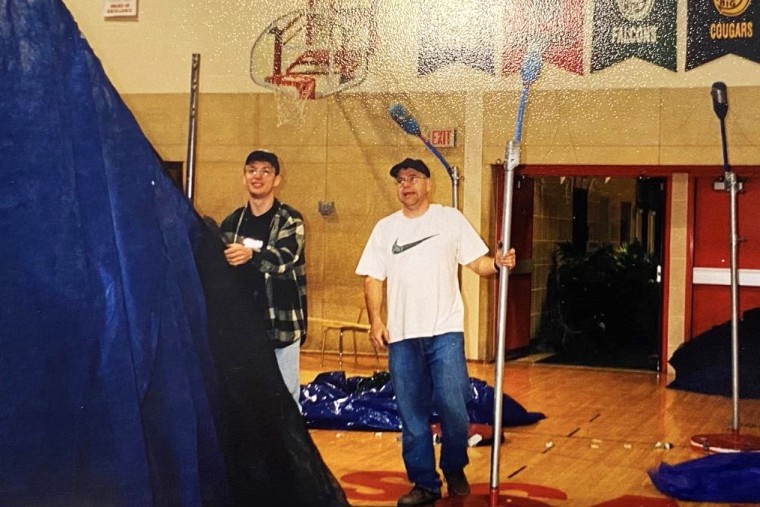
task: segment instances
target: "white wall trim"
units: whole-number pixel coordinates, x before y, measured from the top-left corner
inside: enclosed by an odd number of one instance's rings
[[[693,283],[703,285],[730,285],[730,268],[725,268],[694,267],[693,272]],[[738,269],[737,274],[737,281],[740,286],[749,286],[756,287],[760,286],[760,269]]]

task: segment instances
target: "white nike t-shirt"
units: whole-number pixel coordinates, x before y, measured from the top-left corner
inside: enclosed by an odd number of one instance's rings
[[[412,338],[427,337],[450,332],[462,332],[464,327],[464,310],[458,282],[458,264],[465,265],[488,253],[488,248],[474,229],[462,214],[454,208],[433,204],[421,217],[406,218],[401,210],[380,220],[373,230],[356,268],[356,273],[379,280],[387,280],[388,329],[391,342]]]

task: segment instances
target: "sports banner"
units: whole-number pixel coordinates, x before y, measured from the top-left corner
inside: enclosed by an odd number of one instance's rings
[[[596,72],[633,57],[652,63],[676,72],[676,30],[677,4],[676,0],[596,0],[594,8],[591,60],[591,72]]]
[[[685,67],[687,71],[728,54],[734,54],[755,62],[760,62],[760,42],[757,31],[760,26],[760,0],[687,0],[687,20],[686,63]]]
[[[506,75],[518,71],[522,66],[524,55],[531,45],[538,45],[543,52],[543,61],[576,74],[583,75],[584,13],[584,0],[506,0],[506,9],[503,26],[504,49],[501,72]]]
[[[493,0],[464,0],[454,3],[431,0],[423,0],[420,10],[420,46],[418,56],[418,75],[430,74],[447,65],[458,63],[493,75],[495,71],[494,45],[496,39],[497,25],[494,21],[494,6],[498,3]]]

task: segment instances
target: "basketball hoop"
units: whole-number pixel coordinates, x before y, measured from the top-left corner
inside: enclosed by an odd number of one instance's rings
[[[376,0],[372,0],[368,5],[344,7],[330,1],[325,4],[316,0],[309,0],[310,8],[290,12],[273,21],[258,37],[251,48],[250,77],[256,84],[277,92],[278,111],[284,111],[284,118],[302,115],[292,114],[296,110],[303,112],[305,101],[325,97],[358,85],[366,78],[368,71],[368,60],[375,48],[377,35],[375,18]]]

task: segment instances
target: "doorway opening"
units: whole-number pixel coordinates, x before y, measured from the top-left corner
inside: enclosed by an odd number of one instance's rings
[[[547,176],[534,178],[532,260],[531,351],[549,354],[540,362],[659,371],[660,366],[663,242],[664,235],[665,179],[644,177]]]

